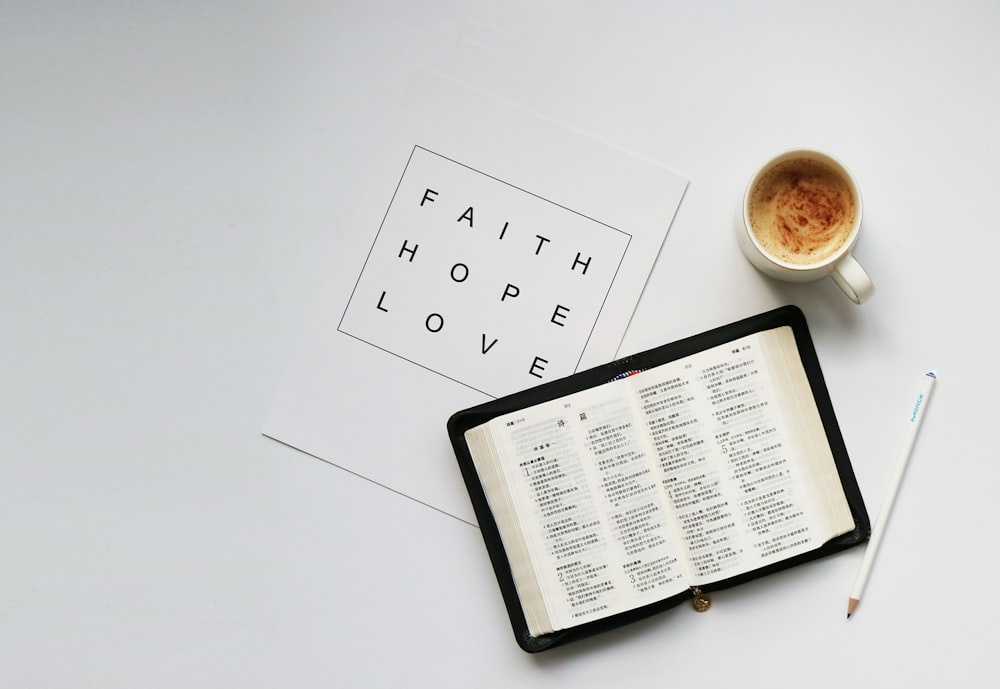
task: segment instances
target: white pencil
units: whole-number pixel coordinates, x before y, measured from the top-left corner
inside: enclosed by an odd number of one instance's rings
[[[900,485],[922,421],[925,414],[930,394],[936,381],[936,374],[928,371],[925,375],[922,387],[907,418],[906,432],[894,470],[888,485],[887,491],[867,545],[848,603],[847,615],[849,619],[859,603],[881,541]]]

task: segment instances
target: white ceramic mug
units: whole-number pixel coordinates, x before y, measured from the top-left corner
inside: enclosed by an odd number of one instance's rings
[[[862,211],[862,196],[855,178],[841,162],[828,154],[811,149],[800,149],[787,150],[769,159],[759,167],[750,180],[744,193],[741,225],[738,229],[739,243],[743,252],[754,266],[766,275],[781,280],[795,282],[813,281],[830,276],[842,290],[854,303],[861,304],[874,293],[874,284],[868,274],[852,254],[861,227]],[[795,161],[802,161],[805,166],[818,164],[833,171],[845,183],[853,201],[854,217],[846,237],[835,251],[815,260],[808,259],[784,260],[765,248],[753,228],[751,216],[751,198],[758,183],[777,170],[795,165]]]

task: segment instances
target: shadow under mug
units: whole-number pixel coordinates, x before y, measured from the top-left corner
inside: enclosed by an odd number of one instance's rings
[[[770,158],[760,166],[751,178],[744,193],[742,212],[742,222],[737,231],[741,249],[752,264],[764,274],[779,280],[794,282],[814,281],[830,276],[853,303],[861,304],[874,294],[874,282],[853,255],[852,250],[858,238],[862,217],[862,197],[856,179],[840,161],[828,154],[813,149],[799,148],[785,151]],[[750,206],[752,193],[758,182],[777,165],[792,160],[801,160],[818,162],[833,170],[843,178],[850,190],[855,206],[855,217],[848,238],[833,254],[812,263],[799,264],[782,260],[766,250],[756,236],[751,225]]]

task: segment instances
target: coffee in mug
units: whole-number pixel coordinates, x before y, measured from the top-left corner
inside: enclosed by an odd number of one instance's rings
[[[860,304],[874,292],[873,282],[851,253],[860,228],[862,207],[861,195],[854,178],[841,163],[827,154],[808,149],[797,149],[785,152],[769,160],[757,170],[746,189],[743,207],[743,225],[740,229],[740,245],[750,261],[764,273],[779,279],[793,281],[811,281],[830,275],[852,301]]]

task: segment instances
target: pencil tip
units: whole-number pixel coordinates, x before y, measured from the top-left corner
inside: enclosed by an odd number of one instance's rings
[[[856,598],[850,598],[847,608],[847,618],[850,619],[851,615],[855,610],[860,600]]]

